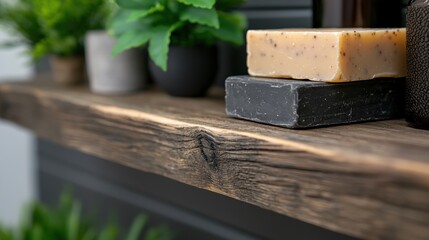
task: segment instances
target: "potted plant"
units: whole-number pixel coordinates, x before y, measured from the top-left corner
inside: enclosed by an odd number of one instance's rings
[[[115,240],[119,239],[136,240],[140,239],[147,240],[153,240],[158,239],[169,240],[174,239],[174,233],[171,228],[165,225],[153,226],[148,226],[148,216],[143,214],[137,216],[130,227],[128,232],[124,233],[116,224],[112,223],[108,224],[101,228],[85,215],[81,208],[81,204],[73,199],[70,194],[63,194],[58,207],[52,208],[36,202],[32,204],[25,213],[20,225],[16,230],[9,228],[0,225],[0,240],[40,240],[44,239],[67,240],[97,240],[101,239],[108,240]]]
[[[108,31],[92,31],[87,34],[86,39],[86,56],[90,87],[93,92],[100,94],[123,94],[135,91],[148,86],[148,71],[146,67],[147,57],[147,53],[141,49],[136,48],[127,50],[116,56],[112,56],[112,50],[117,41],[113,36],[117,35],[122,30],[117,27],[125,24],[122,11],[115,11],[108,21],[107,27]]]
[[[13,2],[4,0],[0,0],[0,24],[13,38],[8,41],[0,43],[0,47],[11,47],[24,46],[29,48],[29,53],[31,53],[35,45],[45,37],[44,33],[35,13],[33,0],[18,0]],[[36,64],[36,70],[38,65],[38,61]]]
[[[244,32],[246,20],[242,14],[230,12],[244,1],[242,0],[152,0],[145,1],[123,0],[117,0],[125,24],[117,26],[120,30],[118,42],[114,49],[114,55],[131,48],[144,46],[148,43],[148,50],[151,60],[149,66],[153,79],[165,90],[170,94],[174,96],[196,97],[204,95],[216,77],[217,69],[217,59],[216,42],[220,40],[237,45],[243,44]]]
[[[107,0],[76,0],[72,1],[44,0],[32,0],[34,3],[34,11],[45,36],[35,44],[33,51],[33,55],[36,59],[46,55],[52,55],[51,60],[51,64],[54,80],[64,84],[75,84],[84,80],[86,75],[84,57],[84,38],[87,31],[98,29],[102,29],[109,14],[109,5]]]
[[[6,27],[6,30],[9,30],[15,38],[15,39],[1,44],[7,46],[14,46],[23,45],[34,46],[38,42],[45,37],[45,36],[37,19],[37,17],[34,11],[34,7],[33,0],[18,0],[13,5],[10,1],[0,0],[0,24]]]

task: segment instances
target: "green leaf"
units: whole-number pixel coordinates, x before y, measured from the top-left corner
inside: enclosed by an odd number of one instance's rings
[[[187,7],[181,12],[180,16],[180,20],[185,21],[190,21],[188,22],[204,25],[218,29],[219,27],[219,20],[218,15],[215,9],[207,9],[191,7]]]
[[[74,203],[69,216],[68,215],[67,228],[67,234],[68,240],[77,240],[79,231],[80,221],[81,208],[80,204],[76,203]]]
[[[20,42],[25,42],[29,45],[32,46],[45,37],[45,34],[40,23],[37,18],[34,8],[34,0],[20,0],[8,1],[0,0],[0,25],[3,25],[11,36],[18,38]]]
[[[168,70],[167,69],[168,52],[169,48],[171,33],[181,25],[181,21],[171,26],[159,26],[152,29],[151,37],[149,45],[149,54],[154,63],[164,71]]]
[[[218,13],[220,24],[220,29],[212,29],[208,28],[207,31],[211,32],[215,37],[223,41],[229,42],[238,45],[242,45],[244,42],[244,30],[246,26],[247,21],[244,15],[237,13],[229,13],[218,11]]]
[[[116,56],[120,53],[128,49],[139,47],[144,45],[148,42],[151,37],[151,36],[150,32],[130,32],[121,36],[116,44],[113,49],[113,55]]]
[[[30,235],[32,240],[43,240],[43,230],[41,226],[37,224],[35,225],[31,228],[31,235]]]
[[[177,1],[182,3],[186,5],[191,5],[195,7],[204,8],[210,9],[213,8],[214,4],[215,4],[216,0],[177,0]]]
[[[55,214],[52,210],[45,206],[39,203],[40,204],[34,204],[32,209],[31,210],[30,221],[31,219],[30,225],[38,225],[43,228],[46,229],[54,229],[57,225],[57,223],[54,218],[51,217]]]
[[[164,4],[170,12],[171,11],[174,15],[178,14],[179,10],[179,9],[184,5],[176,1],[166,1],[166,3]]]
[[[94,229],[88,229],[83,235],[82,240],[92,240],[96,239],[96,233]]]
[[[7,228],[0,225],[0,239],[3,240],[13,240],[14,238],[14,236],[12,230],[8,229]]]
[[[127,236],[126,240],[138,240],[140,235],[148,220],[148,217],[144,215],[139,215],[134,221]]]
[[[149,229],[145,235],[144,238],[144,240],[170,240],[174,239],[174,234],[170,228],[164,225],[162,225],[157,227]]]
[[[115,0],[118,6],[124,9],[132,10],[141,9],[146,9],[151,8],[156,5],[159,4],[159,0]]]
[[[116,0],[117,5],[121,7],[121,8],[133,10],[138,9],[143,9],[147,7],[147,6],[144,2],[145,0],[144,1],[140,0],[141,1],[135,0]]]
[[[140,20],[136,21],[130,21],[128,20],[129,16],[132,11],[133,10],[129,10],[119,9],[119,10],[115,12],[109,20],[107,24],[108,31],[111,35],[115,36],[119,36],[125,33],[125,32],[138,31],[145,31],[145,30],[148,26],[148,24],[144,21]]]
[[[160,12],[165,10],[165,8],[163,5],[157,4],[156,5],[148,9],[138,10],[134,10],[130,12],[127,20],[130,21],[134,21],[147,16],[148,15],[156,12]]]
[[[110,11],[108,11],[108,1],[104,0],[65,0],[61,1],[55,0],[32,0],[34,3],[33,11],[35,12],[38,22],[40,22],[41,28],[46,36],[36,43],[44,42],[44,46],[37,51],[40,55],[44,49],[45,54],[53,54],[63,56],[79,55],[84,53],[84,38],[86,33],[92,30],[103,29]]]
[[[127,24],[129,22],[128,19],[130,10],[120,9],[119,9],[111,15],[106,25],[109,33],[110,34],[114,36],[118,36],[124,32],[125,31],[129,31]],[[134,23],[136,22],[131,22]]]
[[[109,225],[109,226],[102,230],[100,234],[99,234],[97,239],[100,240],[114,240],[116,239],[118,234],[118,230],[116,226],[114,225]]]
[[[119,235],[119,230],[114,221],[99,230],[97,222],[91,221],[81,209],[81,204],[73,199],[70,194],[67,193],[62,195],[60,203],[56,208],[50,208],[40,203],[35,202],[30,205],[22,219],[18,231],[14,231],[5,227],[0,224],[0,240],[98,240],[115,240],[119,239],[134,240],[170,240],[174,239],[174,232],[167,226],[163,225],[156,227],[145,227],[148,221],[148,216],[141,214],[135,219],[127,235]],[[168,29],[172,32],[177,26],[172,24]]]

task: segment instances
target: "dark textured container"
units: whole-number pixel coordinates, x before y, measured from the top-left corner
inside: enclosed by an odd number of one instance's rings
[[[313,26],[318,28],[323,27],[350,27],[377,28],[402,27],[402,12],[403,4],[402,0],[313,0]]]
[[[429,1],[412,1],[412,3],[407,10],[407,59],[408,75],[406,83],[406,120],[414,127],[429,129]]]
[[[172,46],[169,51],[168,68],[166,72],[163,71],[150,60],[149,67],[154,81],[164,90],[169,94],[173,96],[184,97],[200,97],[204,96],[209,88],[213,83],[216,77],[217,69],[217,49],[214,47],[197,47],[193,48]]]

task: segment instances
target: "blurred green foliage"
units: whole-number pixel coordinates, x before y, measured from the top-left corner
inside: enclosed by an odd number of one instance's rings
[[[61,56],[67,56],[80,55],[84,53],[84,39],[87,32],[93,30],[103,29],[107,18],[110,13],[109,2],[105,0],[33,0],[34,4],[34,11],[46,37],[36,44],[33,53],[36,58],[43,56],[50,53]]]
[[[242,45],[244,41],[244,33],[247,23],[246,18],[241,14],[232,12],[235,8],[244,3],[244,0],[129,0],[116,0],[119,9],[108,24],[109,32],[118,37],[118,42],[114,49],[113,53],[116,54],[131,48],[143,46],[148,44],[149,54],[154,63],[166,72],[167,66],[168,51],[170,44],[189,47],[198,46],[210,46],[214,44],[219,40],[238,45]]]
[[[18,41],[12,41],[3,45],[10,46],[17,45],[14,43],[25,43],[31,47],[33,57],[39,58],[48,54],[63,56],[83,55],[84,51],[84,39],[86,32],[91,30],[104,29],[107,19],[111,12],[111,2],[108,0],[20,0],[14,1],[0,0],[0,23],[12,32],[14,36],[18,38]]]
[[[45,37],[45,35],[38,20],[34,10],[34,4],[33,0],[16,0],[14,4],[10,3],[5,0],[0,0],[0,24],[4,26],[15,38],[11,41],[3,44],[9,46],[13,46],[23,44],[30,46],[34,46]]]
[[[100,229],[95,226],[96,225],[83,215],[81,204],[73,199],[71,193],[66,193],[61,197],[58,208],[50,208],[39,203],[33,203],[27,210],[17,231],[1,226],[0,227],[0,239],[3,240],[116,240],[120,238],[128,240],[170,240],[174,238],[174,233],[168,226],[162,225],[154,227],[147,227],[148,217],[145,215],[140,215],[135,219],[127,234],[122,234],[118,226],[112,223]]]

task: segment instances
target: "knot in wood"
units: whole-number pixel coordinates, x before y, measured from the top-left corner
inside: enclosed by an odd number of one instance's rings
[[[196,138],[198,143],[198,147],[203,160],[208,164],[211,169],[217,169],[218,165],[218,164],[217,144],[214,138],[207,133],[205,132],[201,132],[197,134]]]

